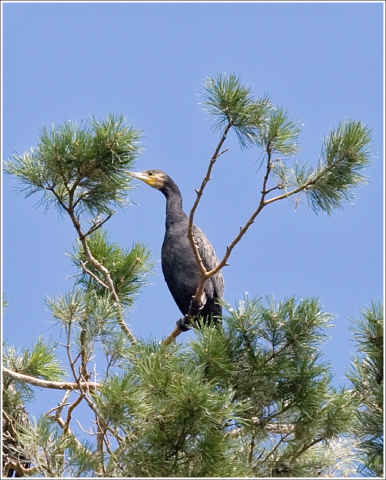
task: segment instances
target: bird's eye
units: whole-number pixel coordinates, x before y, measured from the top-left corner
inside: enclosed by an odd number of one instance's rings
[[[153,173],[152,172],[148,172],[149,177],[150,176],[153,176]]]

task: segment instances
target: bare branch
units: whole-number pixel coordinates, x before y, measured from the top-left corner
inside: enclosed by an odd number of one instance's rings
[[[252,435],[252,438],[250,444],[250,450],[248,459],[248,463],[251,464],[252,462],[253,456],[253,452],[255,444],[255,441],[256,435]]]
[[[102,286],[107,290],[109,289],[107,285],[100,280],[94,273],[87,269],[85,265],[86,265],[87,262],[81,262],[82,267],[85,272],[91,277],[94,279]]]
[[[63,429],[63,433],[67,433],[70,431],[70,427],[69,427],[72,416],[72,413],[74,410],[81,402],[85,396],[84,392],[83,394],[82,392],[81,395],[70,405],[68,409],[67,416],[65,423],[65,427]]]
[[[35,474],[39,472],[38,471],[37,467],[24,468],[20,463],[17,463],[12,461],[8,461],[4,466],[4,468],[3,472],[5,477],[8,477],[9,470],[11,470],[11,469],[15,471],[18,477],[30,476]]]
[[[169,344],[173,342],[182,332],[177,326],[176,326],[169,336],[166,338],[164,342],[167,344]]]
[[[188,232],[188,236],[192,245],[201,273],[201,279],[194,296],[196,302],[199,304],[201,300],[206,281],[212,276],[216,274],[225,266],[234,248],[239,242],[253,223],[258,214],[259,214],[266,204],[265,199],[267,192],[266,188],[268,179],[271,169],[271,152],[269,148],[267,148],[267,162],[266,171],[263,182],[263,186],[261,198],[257,208],[243,227],[240,227],[239,233],[230,244],[226,248],[226,252],[224,256],[217,266],[208,272],[203,265],[202,260],[199,254],[197,246],[192,235],[189,236],[189,229]],[[205,182],[205,177],[204,180],[199,191],[198,190],[196,201],[192,209],[189,219],[193,219],[194,210],[196,209],[203,190],[209,178]],[[215,154],[210,161],[210,165],[208,170],[209,174],[216,158]],[[224,136],[227,131],[226,129],[220,143],[225,140],[226,136]],[[192,319],[193,316],[189,310],[189,319]],[[220,149],[218,145],[216,152]]]
[[[3,376],[4,375],[10,378],[21,383],[26,383],[42,388],[47,388],[61,390],[73,390],[86,389],[95,390],[100,387],[100,384],[88,382],[79,382],[79,384],[75,382],[60,382],[45,380],[27,375],[15,372],[6,368],[7,367],[2,367]]]
[[[199,267],[203,277],[207,272],[205,267],[200,256],[197,245],[194,239],[193,232],[193,225],[194,215],[204,191],[205,187],[208,182],[215,163],[218,157],[227,151],[227,149],[220,153],[220,150],[223,144],[232,125],[230,121],[224,130],[224,131],[217,147],[210,161],[206,174],[203,179],[199,190],[196,190],[196,198],[189,215],[188,232],[188,238],[190,242],[192,247]]]
[[[65,406],[69,405],[69,403],[67,403],[67,401],[71,393],[71,390],[67,390],[62,400],[58,405],[58,406],[51,409],[45,414],[48,415],[54,411],[56,410],[56,415],[59,416],[60,416],[62,411]]]
[[[91,436],[95,436],[96,434],[92,432],[91,431],[91,426],[90,428],[90,432],[89,432],[84,429],[83,428],[78,420],[76,418],[76,421],[80,429],[85,433]]]
[[[92,226],[86,234],[85,232],[85,237],[89,236],[92,233],[98,229],[106,222],[112,217],[112,213],[111,212],[105,219],[101,221],[96,223],[96,224]]]
[[[54,422],[58,424],[62,429],[63,433],[67,433],[69,435],[73,436],[73,437],[79,448],[86,449],[83,445],[77,438],[70,429],[61,417],[57,417],[53,415],[48,417],[49,418]],[[91,456],[91,452],[89,450],[89,452]]]
[[[66,210],[68,213],[77,232],[83,247],[83,251],[89,262],[91,264],[103,275],[106,281],[106,287],[114,299],[118,307],[118,312],[117,316],[118,322],[122,330],[126,335],[132,345],[137,343],[131,331],[127,326],[123,318],[120,300],[116,292],[114,284],[108,269],[94,258],[91,252],[86,239],[88,233],[84,234],[79,223],[79,219],[75,216],[72,203],[72,196],[70,196],[70,205]]]

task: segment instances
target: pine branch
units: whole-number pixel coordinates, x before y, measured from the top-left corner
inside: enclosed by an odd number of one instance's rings
[[[295,424],[289,423],[265,423],[264,427],[266,431],[272,434],[289,435],[295,431]],[[235,429],[228,432],[228,435],[232,437],[237,437],[243,435],[247,431],[245,427],[240,427]],[[262,425],[258,417],[252,417],[251,420],[254,425]]]
[[[92,278],[104,288],[109,291],[109,287],[104,283],[92,272],[88,269],[86,267],[86,263],[88,262],[81,262],[82,270],[83,268],[84,272]]]
[[[46,202],[47,209],[52,203],[69,215],[81,241],[87,261],[102,274],[109,291],[117,304],[119,325],[131,343],[135,344],[136,340],[124,321],[120,301],[108,270],[94,258],[87,244],[86,238],[110,219],[113,213],[110,204],[124,204],[123,193],[131,188],[125,171],[134,161],[140,150],[138,143],[141,132],[125,125],[124,116],[116,116],[110,113],[103,122],[91,117],[86,127],[69,121],[57,126],[52,126],[50,131],[44,126],[40,133],[38,146],[23,155],[14,154],[12,159],[5,162],[5,170],[19,178],[26,186],[27,196],[40,191],[44,196],[42,202]],[[94,224],[85,234],[82,230],[79,216],[86,211],[95,216],[106,212],[106,218]]]
[[[101,273],[105,279],[108,290],[116,302],[118,317],[118,323],[132,345],[137,344],[136,340],[131,331],[127,326],[123,318],[121,304],[120,300],[115,289],[114,283],[111,277],[109,270],[94,258],[88,245],[87,240],[87,234],[83,233],[79,222],[74,213],[70,203],[69,209],[66,209],[78,234],[79,239],[83,247],[83,252],[86,256],[90,264],[91,264]]]
[[[79,384],[76,382],[60,382],[45,380],[15,372],[5,367],[2,367],[2,371],[4,376],[11,378],[16,381],[22,383],[26,383],[42,388],[46,388],[60,390],[71,390],[88,389],[93,391],[99,388],[100,384],[93,382],[79,382]]]
[[[315,445],[320,442],[324,440],[324,438],[322,437],[314,439],[311,443],[306,444],[292,457],[291,462],[292,463],[294,463],[297,458]]]

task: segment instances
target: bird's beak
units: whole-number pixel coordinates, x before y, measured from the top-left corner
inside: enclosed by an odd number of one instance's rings
[[[144,173],[140,172],[129,172],[131,171],[127,172],[128,175],[140,180],[144,181],[145,182],[147,178],[147,177]]]
[[[132,177],[142,181],[151,186],[155,185],[154,184],[155,178],[154,176],[150,176],[144,172],[127,172],[128,175]]]

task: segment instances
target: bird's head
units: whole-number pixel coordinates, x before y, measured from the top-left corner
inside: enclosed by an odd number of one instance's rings
[[[170,180],[167,174],[159,170],[155,169],[150,169],[152,170],[148,170],[141,172],[128,172],[129,175],[137,179],[141,180],[150,186],[156,189],[161,190],[167,181]]]

